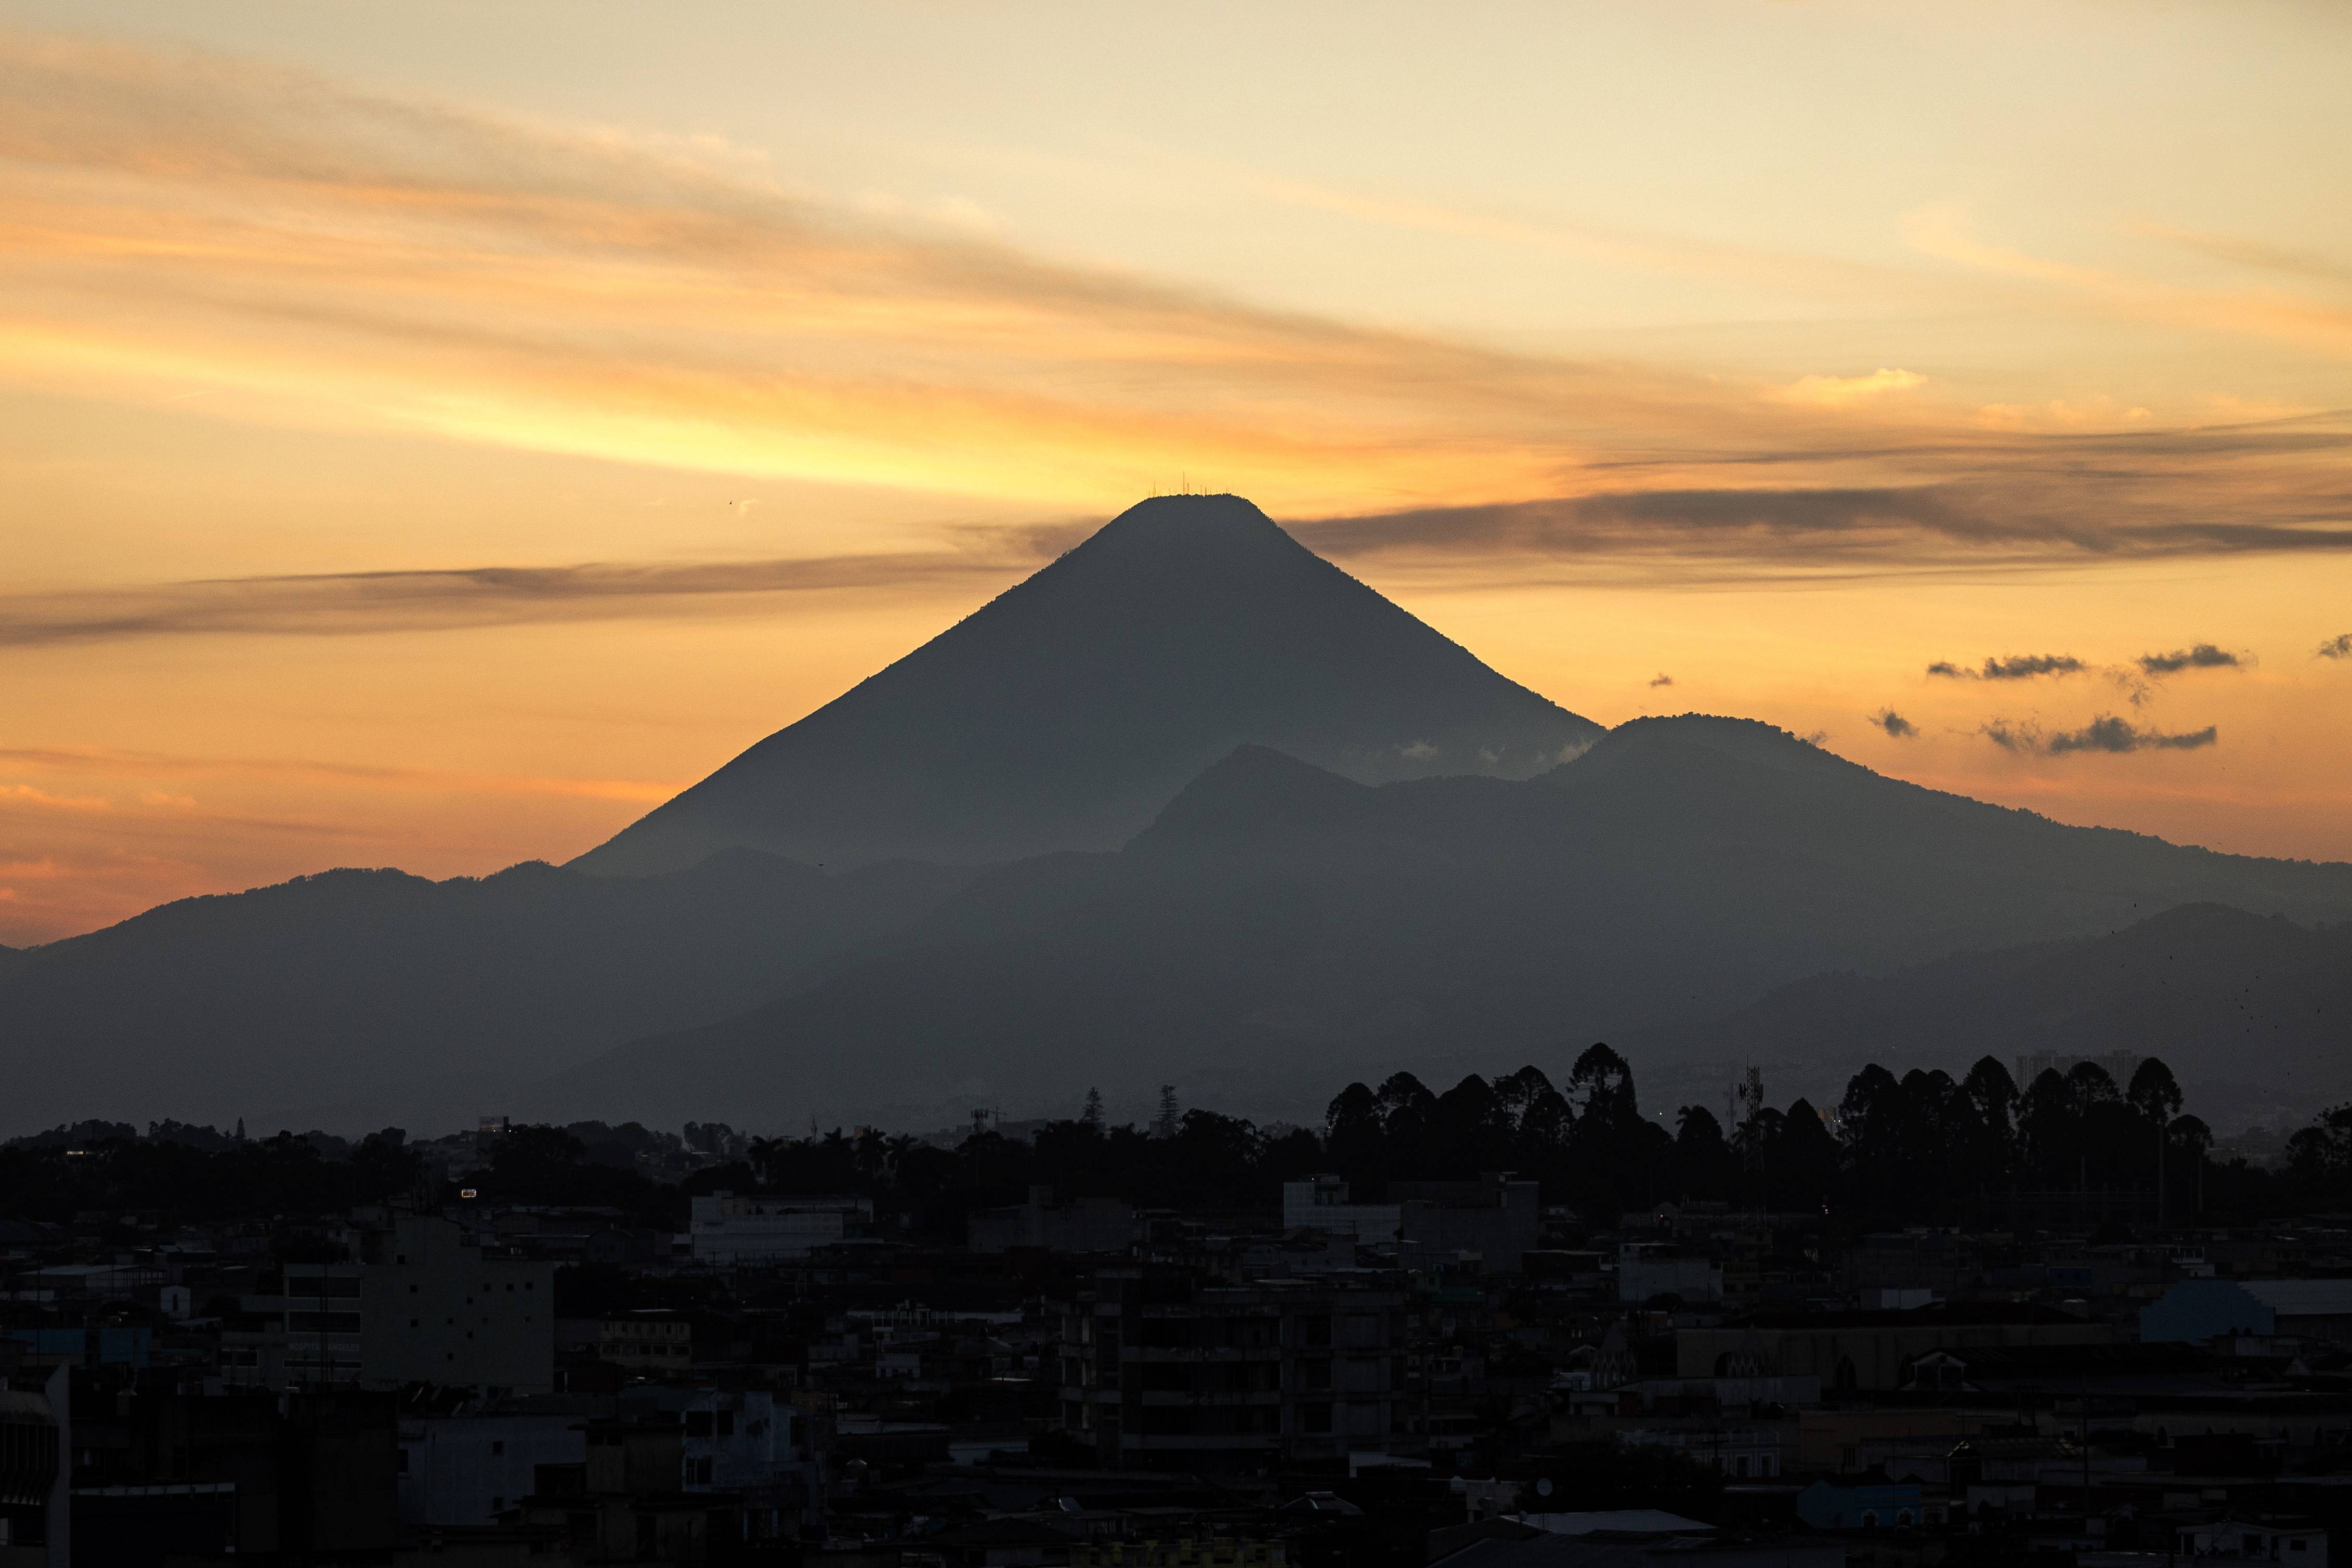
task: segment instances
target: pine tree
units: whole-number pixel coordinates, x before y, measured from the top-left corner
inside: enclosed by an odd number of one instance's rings
[[[1163,1084],[1160,1088],[1159,1112],[1152,1128],[1152,1136],[1160,1138],[1172,1138],[1176,1133],[1181,1110],[1174,1084]]]
[[[1090,1088],[1086,1098],[1080,1119],[1081,1124],[1093,1131],[1099,1131],[1103,1129],[1105,1119],[1103,1101],[1098,1088]]]

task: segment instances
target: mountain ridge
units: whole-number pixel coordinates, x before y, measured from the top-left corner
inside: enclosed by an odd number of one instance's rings
[[[619,1048],[545,1087],[554,1111],[593,1116],[623,1083],[636,1096],[658,1060],[670,1111],[716,1098],[862,1121],[951,1120],[972,1102],[1036,1109],[1071,1081],[1129,1094],[1171,1077],[1222,1081],[1297,1115],[1333,1052],[1397,1066],[1458,1058],[1462,1040],[1486,1040],[1496,1058],[1712,1018],[1825,969],[1891,971],[1965,949],[2087,935],[2214,894],[2304,918],[2352,914],[2352,866],[2263,861],[2077,827],[1890,780],[1759,724],[1698,718],[1614,731],[1572,763],[1528,782],[1461,777],[1362,785],[1261,748],[1241,749],[1195,779],[1126,847],[1032,877],[1016,914],[994,912],[1006,871],[974,879],[919,926],[814,984],[734,1019]],[[1809,786],[1823,774],[1853,786],[1826,796]]]

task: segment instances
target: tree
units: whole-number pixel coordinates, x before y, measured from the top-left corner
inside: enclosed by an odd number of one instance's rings
[[[1678,1110],[1674,1162],[1675,1187],[1683,1196],[1712,1200],[1728,1197],[1736,1166],[1719,1122],[1704,1106],[1685,1105]]]
[[[1081,1124],[1097,1131],[1101,1131],[1105,1123],[1105,1112],[1103,1100],[1098,1089],[1090,1087],[1087,1094],[1079,1120]]]
[[[1390,1176],[1425,1176],[1430,1159],[1429,1136],[1436,1108],[1435,1097],[1412,1073],[1401,1071],[1385,1079],[1377,1095],[1383,1136],[1383,1163]]]
[[[1431,1110],[1429,1155],[1432,1174],[1448,1178],[1465,1178],[1499,1166],[1508,1148],[1513,1126],[1501,1102],[1485,1079],[1474,1074],[1437,1099]]]
[[[1793,1100],[1784,1114],[1784,1132],[1769,1154],[1790,1203],[1811,1208],[1828,1205],[1837,1191],[1839,1176],[1839,1146],[1818,1112],[1806,1099]]]
[[[2143,1116],[2160,1126],[2180,1113],[2185,1099],[2170,1069],[2159,1059],[2151,1057],[2143,1060],[2134,1073],[2125,1097],[2127,1102]]]
[[[1380,1104],[1371,1089],[1360,1082],[1351,1083],[1330,1101],[1327,1113],[1324,1145],[1332,1167],[1353,1181],[1372,1180],[1381,1170],[1384,1148]]]

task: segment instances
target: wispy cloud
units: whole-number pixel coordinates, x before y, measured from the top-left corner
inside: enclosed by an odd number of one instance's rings
[[[887,587],[901,592],[921,584],[977,584],[1009,580],[1050,560],[1059,531],[990,531],[976,549],[723,563],[588,563],[269,576],[163,584],[120,590],[0,595],[0,646],[28,647],[142,637],[238,634],[326,636],[655,616],[760,596]]]
[[[2169,733],[2137,727],[2120,717],[2100,714],[2081,730],[2049,731],[2035,724],[1997,720],[1986,724],[1979,731],[2002,749],[2014,752],[2055,757],[2075,752],[2127,753],[2144,751],[2182,751],[2207,748],[2218,743],[2218,728],[2212,725],[2195,731]]]
[[[2316,649],[2316,657],[2332,659],[2344,659],[2352,658],[2352,633],[2346,633],[2324,641]]]
[[[1662,672],[1647,682],[1649,686],[1654,689],[1670,687],[1675,684],[1673,677],[1669,674]]]
[[[1916,737],[1918,732],[1917,725],[1888,706],[1869,716],[1869,721],[1892,738],[1902,739]]]
[[[1530,556],[1709,576],[2038,566],[2057,560],[2352,549],[2352,419],[2334,413],[2214,427],[2046,432],[1984,429],[1902,368],[1776,384],[1539,353],[1265,308],[1103,268],[1059,264],[940,222],[816,199],[722,149],[490,115],[228,58],[0,33],[0,374],[11,382],[154,402],[202,395],[208,416],[436,434],[453,439],[718,472],[875,483],[1018,499],[1056,515],[1099,514],[1183,472],[1255,496],[1336,552],[1486,563]],[[1849,289],[1863,280],[1837,264],[1631,237],[1565,237],[1442,210],[1349,202],[1363,216],[1586,247],[1635,263]],[[26,612],[16,605],[18,639],[103,636],[112,610]],[[124,632],[240,614],[175,591],[163,610],[118,605]],[[509,587],[390,582],[383,595],[520,601]]]
[[[305,759],[204,756],[84,747],[0,747],[0,762],[68,773],[78,776],[239,775],[291,779],[321,784],[413,789],[439,794],[507,795],[656,803],[675,795],[688,783],[482,773],[446,769],[389,766]],[[104,796],[80,796],[90,810],[113,810],[115,803]],[[186,800],[150,791],[142,803],[153,805]]]
[[[2142,674],[2151,677],[2159,677],[2191,669],[2223,668],[2244,668],[2250,661],[2246,656],[2223,649],[2211,643],[2199,643],[2190,647],[2169,652],[2140,655],[2135,661]]]
[[[2183,287],[2105,268],[2063,262],[1982,240],[1972,232],[1963,209],[1942,205],[1916,213],[1905,224],[1906,239],[1920,252],[1986,273],[2048,285],[2081,296],[2105,310],[2189,330],[2263,338],[2329,358],[2352,357],[2352,310],[2335,304],[2297,299],[2267,291],[2242,291]]]

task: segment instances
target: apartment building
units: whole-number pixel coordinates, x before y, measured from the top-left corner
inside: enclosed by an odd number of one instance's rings
[[[1228,1286],[1176,1269],[1139,1266],[1100,1269],[1054,1309],[1060,1321],[1060,1410],[1063,1427],[1095,1447],[1109,1468],[1251,1469],[1271,1462],[1360,1454],[1416,1452],[1424,1447],[1423,1405],[1406,1374],[1407,1300],[1402,1289],[1331,1277]]]
[[[411,1383],[465,1385],[513,1394],[547,1393],[554,1387],[553,1263],[543,1260],[501,1256],[473,1242],[457,1224],[434,1216],[395,1213],[389,1228],[366,1235],[358,1273],[359,1382],[371,1388],[397,1388]],[[289,1362],[299,1348],[289,1320]]]

